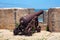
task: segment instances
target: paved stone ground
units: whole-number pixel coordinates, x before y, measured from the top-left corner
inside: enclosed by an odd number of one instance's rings
[[[60,40],[60,33],[54,32],[53,33],[46,31],[42,31],[38,33],[35,33],[31,36],[23,36],[25,35],[21,36],[20,35],[14,36],[12,31],[4,29],[0,29],[0,40]]]

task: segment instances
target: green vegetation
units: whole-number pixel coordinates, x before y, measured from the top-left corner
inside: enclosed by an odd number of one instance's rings
[[[15,27],[18,27],[19,24],[16,22]]]
[[[47,31],[49,31],[49,27],[47,25],[46,30]]]

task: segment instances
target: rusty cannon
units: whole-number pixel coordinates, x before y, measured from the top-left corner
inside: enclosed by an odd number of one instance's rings
[[[40,10],[40,11],[33,14],[29,14],[25,16],[20,18],[19,22],[20,22],[19,26],[15,28],[13,32],[15,36],[16,35],[20,34],[27,35],[32,35],[32,33],[36,32],[40,32],[40,28],[41,29],[39,25],[38,24],[38,16],[42,14],[43,12],[43,10]]]

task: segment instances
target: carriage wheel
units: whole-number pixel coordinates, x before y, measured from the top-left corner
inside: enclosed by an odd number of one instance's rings
[[[19,33],[19,32],[23,31],[21,29],[17,28],[15,28],[13,32],[15,34],[13,35],[18,35]]]
[[[37,28],[37,32],[40,32],[41,28],[39,25]]]

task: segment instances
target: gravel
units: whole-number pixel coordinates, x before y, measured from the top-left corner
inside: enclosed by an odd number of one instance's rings
[[[60,32],[51,32],[53,33],[46,31],[42,31],[38,33],[35,33],[31,36],[27,36],[21,35],[23,36],[19,35],[15,35],[17,36],[13,35],[13,32],[9,30],[5,29],[0,29],[0,40],[60,40]]]

